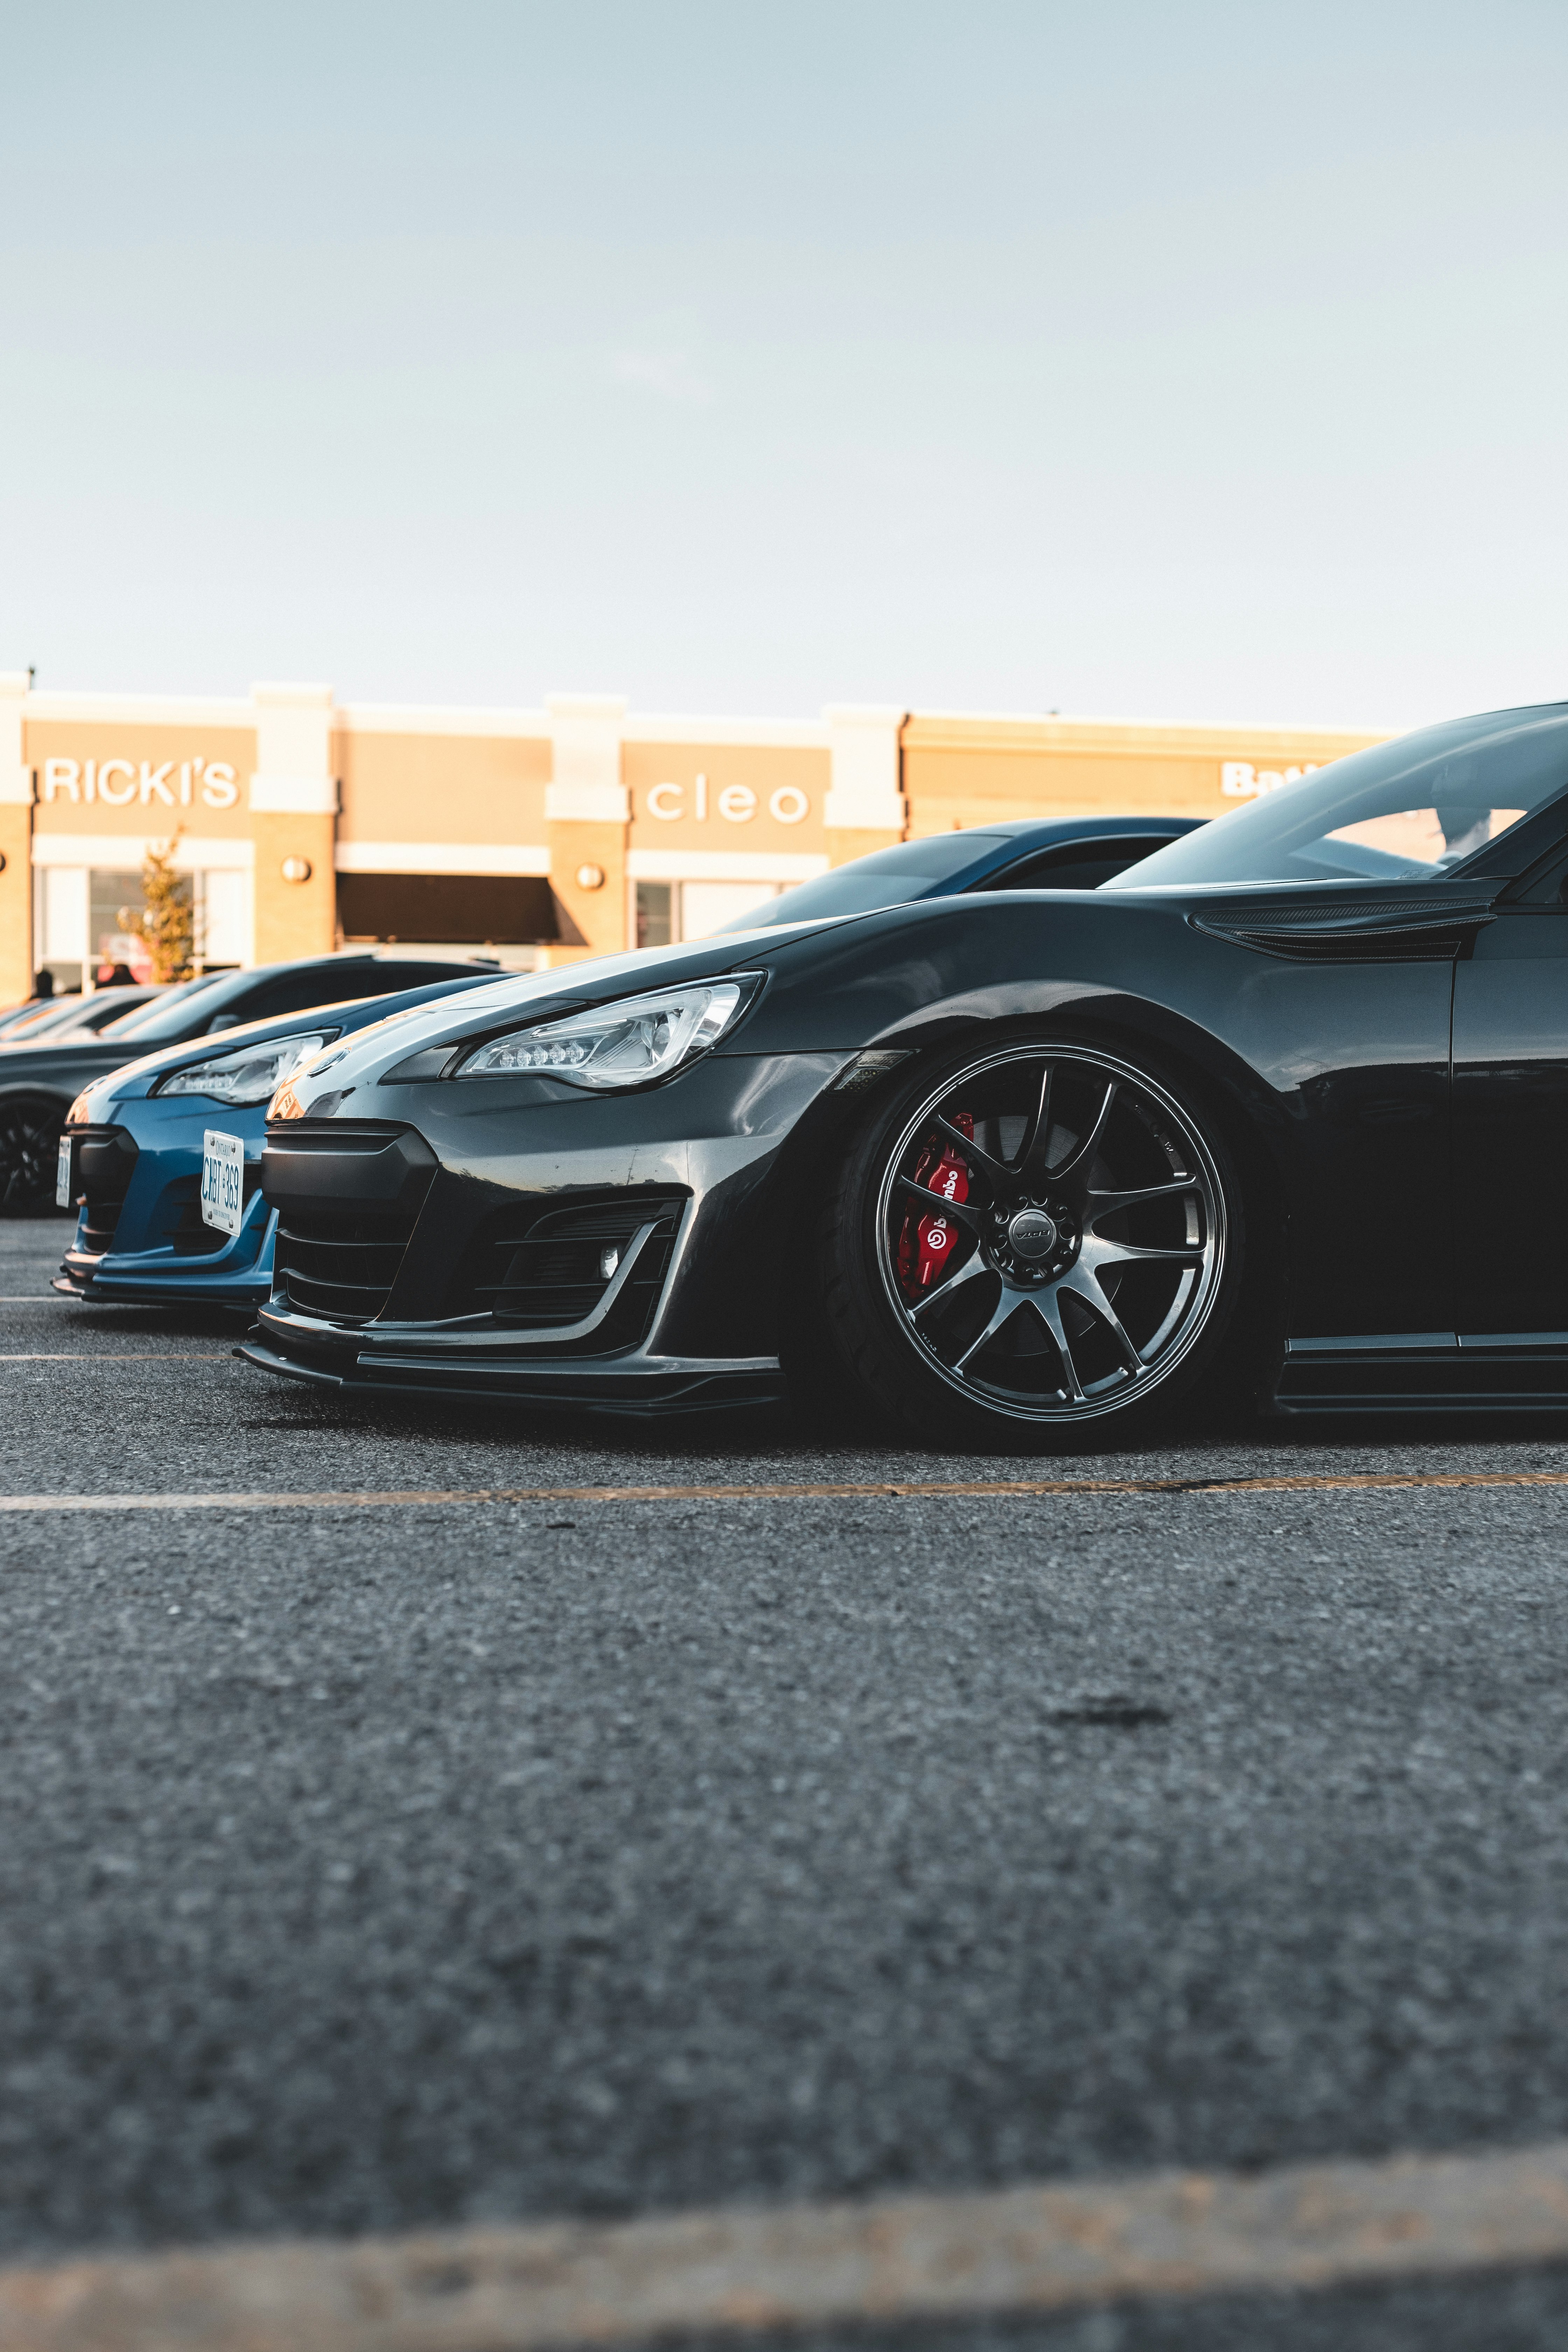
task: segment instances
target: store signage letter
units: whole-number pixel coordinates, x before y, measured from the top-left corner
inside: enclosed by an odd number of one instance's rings
[[[730,823],[748,823],[758,811],[758,794],[751,786],[731,785],[721,788],[713,797],[718,814]],[[665,781],[649,789],[647,797],[647,814],[655,819],[674,823],[687,815],[685,785]],[[790,826],[800,823],[810,814],[810,800],[799,787],[784,786],[773,790],[767,802],[768,814],[779,824]],[[692,813],[699,823],[708,821],[710,796],[707,775],[699,773],[694,782]]]
[[[73,802],[123,806],[134,803],[192,806],[198,792],[202,803],[210,808],[235,807],[239,794],[233,764],[197,758],[184,762],[134,762],[123,758],[85,761],[56,757],[44,761],[42,799],[49,803],[65,794]]]

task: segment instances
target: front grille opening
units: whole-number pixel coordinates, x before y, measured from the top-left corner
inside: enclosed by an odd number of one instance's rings
[[[302,1152],[337,1162],[379,1154],[406,1136],[426,1164],[410,1163],[400,1202],[332,1199],[327,1181],[317,1197],[287,1201],[280,1206],[275,1243],[275,1283],[289,1305],[305,1313],[352,1325],[367,1323],[384,1312],[435,1171],[435,1160],[422,1141],[403,1126],[365,1121],[325,1120],[268,1129],[268,1143],[296,1160]]]
[[[603,1303],[642,1227],[654,1224],[604,1322],[582,1340],[587,1352],[612,1352],[636,1345],[647,1335],[662,1289],[687,1194],[620,1192],[563,1209],[501,1210],[485,1223],[471,1244],[459,1277],[458,1313],[489,1312],[498,1325],[542,1333],[564,1329],[588,1318]]]

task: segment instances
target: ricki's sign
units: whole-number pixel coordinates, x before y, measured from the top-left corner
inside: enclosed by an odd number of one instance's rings
[[[234,765],[198,758],[156,762],[113,757],[102,760],[53,757],[41,763],[39,797],[45,803],[63,800],[90,804],[226,808],[236,806],[240,794]]]

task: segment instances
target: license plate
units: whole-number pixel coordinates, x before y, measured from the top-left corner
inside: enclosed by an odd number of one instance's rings
[[[239,1233],[243,1217],[245,1149],[243,1139],[221,1131],[206,1130],[204,1134],[204,1150],[200,1202],[202,1222],[232,1236]]]
[[[58,1207],[64,1209],[72,1206],[72,1160],[73,1139],[69,1135],[63,1135],[59,1138],[57,1171],[56,1202]]]

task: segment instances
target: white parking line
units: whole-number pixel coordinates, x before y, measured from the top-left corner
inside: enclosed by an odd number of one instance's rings
[[[93,2259],[0,2272],[0,2347],[6,2352],[543,2352],[546,2347],[626,2345],[673,2331],[750,2333],[858,2322],[886,2325],[989,2314],[1058,2311],[1131,2298],[1188,2299],[1250,2290],[1320,2290],[1353,2282],[1429,2278],[1568,2258],[1568,2141],[1527,2149],[1287,2167],[1258,2174],[1175,2172],[1058,2186],[757,2210],[713,2210],[624,2223],[483,2227],[337,2244],[304,2242]]]

